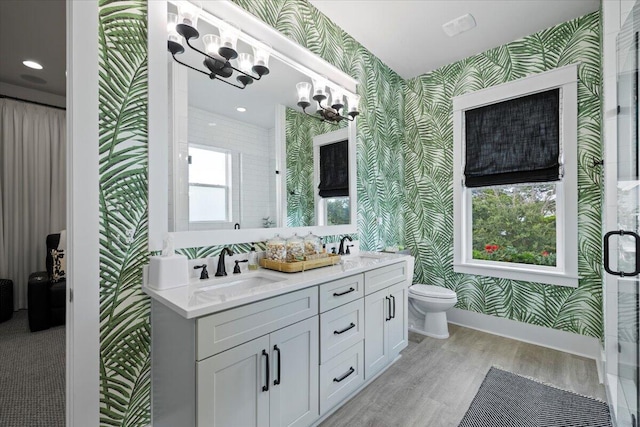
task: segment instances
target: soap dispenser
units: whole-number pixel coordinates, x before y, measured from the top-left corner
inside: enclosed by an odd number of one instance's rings
[[[248,269],[251,270],[257,270],[259,266],[258,263],[258,256],[255,247],[256,246],[252,246],[249,254],[248,263]]]

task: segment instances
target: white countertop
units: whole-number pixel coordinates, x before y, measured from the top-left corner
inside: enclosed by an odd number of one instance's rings
[[[372,252],[361,252],[354,255],[344,256],[339,264],[298,273],[283,273],[262,268],[256,271],[236,275],[230,274],[224,277],[214,277],[204,280],[194,279],[187,285],[159,291],[143,284],[143,291],[157,301],[165,305],[187,319],[199,317],[305,288],[406,260],[411,263],[409,272],[413,270],[413,257],[406,255]],[[255,280],[252,285],[242,285],[250,280]],[[413,280],[409,276],[408,281]]]

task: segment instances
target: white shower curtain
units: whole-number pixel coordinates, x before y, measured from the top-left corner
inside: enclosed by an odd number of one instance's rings
[[[0,279],[11,279],[14,284],[14,309],[27,308],[27,282],[30,273],[45,270],[46,246],[46,235],[65,229],[66,217],[66,113],[62,110],[4,98],[0,98]]]

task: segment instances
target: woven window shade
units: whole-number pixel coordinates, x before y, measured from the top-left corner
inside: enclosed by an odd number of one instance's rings
[[[551,90],[465,111],[465,132],[466,146],[464,175],[466,187],[480,187],[496,185],[555,181],[560,179],[559,146],[560,121],[559,100],[559,89]]]
[[[319,195],[324,198],[349,196],[349,178],[348,155],[348,141],[346,140],[330,144],[320,146],[320,174]]]

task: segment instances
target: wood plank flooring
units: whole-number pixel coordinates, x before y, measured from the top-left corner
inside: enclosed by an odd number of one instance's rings
[[[353,427],[389,427],[394,426],[439,427],[458,426],[490,367],[495,366],[522,375],[534,378],[567,390],[606,400],[605,387],[598,382],[596,366],[593,360],[530,344],[449,324],[450,339],[440,340],[409,333],[409,346],[403,352],[401,359],[356,396],[322,423],[322,427],[346,426]]]

